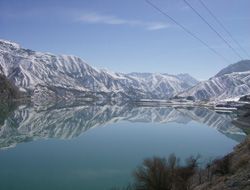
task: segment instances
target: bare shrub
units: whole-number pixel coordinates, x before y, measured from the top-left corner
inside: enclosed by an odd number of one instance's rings
[[[213,174],[217,174],[224,175],[228,174],[230,171],[230,157],[228,156],[226,156],[220,159],[215,159],[213,162],[214,167],[213,170]]]

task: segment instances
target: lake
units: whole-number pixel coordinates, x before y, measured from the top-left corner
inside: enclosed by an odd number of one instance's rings
[[[1,114],[0,123],[0,189],[7,190],[13,190],[44,189],[48,190],[81,189],[109,189],[126,185],[132,180],[132,173],[136,167],[142,163],[143,159],[155,156],[166,157],[172,153],[183,160],[192,155],[201,155],[203,164],[214,158],[222,156],[232,151],[234,146],[243,141],[246,136],[242,130],[234,126],[231,122],[235,115],[218,113],[212,110],[201,107],[191,107],[187,108],[177,107],[139,107],[128,105],[117,106],[113,105],[61,105],[52,106],[39,106],[21,105],[5,114]]]

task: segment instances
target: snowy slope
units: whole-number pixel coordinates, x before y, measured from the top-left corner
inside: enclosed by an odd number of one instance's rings
[[[149,77],[142,77],[129,74],[115,73],[104,70],[98,70],[92,67],[79,58],[74,56],[64,55],[59,55],[59,56],[48,53],[43,53],[21,48],[18,44],[4,40],[0,40],[0,72],[3,72],[5,76],[11,80],[23,91],[27,92],[35,97],[36,101],[42,98],[42,100],[46,99],[46,93],[51,98],[65,98],[69,99],[82,96],[82,93],[88,93],[88,96],[106,97],[115,97],[132,99],[145,98],[167,98],[172,96],[177,93],[189,88],[198,82],[188,75],[180,75],[176,76],[164,74],[149,74]]]
[[[242,60],[242,61],[232,64],[223,69],[215,75],[215,77],[222,76],[222,75],[229,74],[235,72],[241,72],[250,71],[250,60]]]
[[[196,100],[219,100],[238,97],[239,96],[250,94],[250,70],[247,68],[250,68],[250,61],[242,61],[244,62],[239,62],[224,69],[215,76],[206,81],[204,81],[199,83],[193,87],[177,95],[180,97],[184,97],[191,96],[195,97]],[[246,71],[242,72],[238,72],[239,70],[243,71],[243,67]]]
[[[152,93],[155,97],[156,98],[162,98],[167,97],[165,96],[170,97],[177,93],[182,91],[182,89],[187,89],[193,86],[199,82],[188,74],[171,75],[163,73],[164,74],[158,73],[130,73],[125,76],[132,77],[133,77],[140,81],[141,81],[142,84],[145,84],[145,88]]]

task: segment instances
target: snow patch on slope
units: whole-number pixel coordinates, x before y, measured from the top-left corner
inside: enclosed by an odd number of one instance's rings
[[[43,95],[39,93],[39,89],[43,89],[40,93],[49,94],[52,92],[45,93],[43,88],[36,87],[39,85],[50,87],[46,89],[53,89],[53,92],[62,92],[61,88],[65,94],[74,94],[74,90],[83,92],[93,92],[93,95],[98,92],[101,97],[101,93],[112,94],[116,93],[120,97],[129,97],[134,99],[147,98],[156,98],[165,99],[191,87],[197,81],[191,77],[186,75],[180,75],[176,76],[172,75],[164,74],[144,73],[130,74],[115,73],[107,70],[99,70],[92,67],[78,57],[70,55],[55,55],[48,53],[37,52],[27,49],[23,49],[17,44],[3,40],[0,40],[0,67],[5,76],[12,81],[21,89],[33,95],[35,90],[37,97],[43,97]],[[64,89],[71,91],[66,93]]]

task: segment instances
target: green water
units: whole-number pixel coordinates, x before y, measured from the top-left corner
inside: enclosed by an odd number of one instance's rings
[[[201,154],[203,163],[214,157],[222,156],[232,151],[233,147],[244,139],[245,135],[242,131],[231,124],[232,116],[217,113],[205,108],[148,108],[125,106],[87,106],[59,107],[42,108],[36,107],[20,106],[2,119],[0,130],[0,190],[27,190],[31,189],[62,190],[70,189],[74,190],[83,189],[89,190],[106,189],[125,185],[132,181],[132,172],[144,159],[154,156],[167,156],[172,153],[183,159],[191,155]]]

